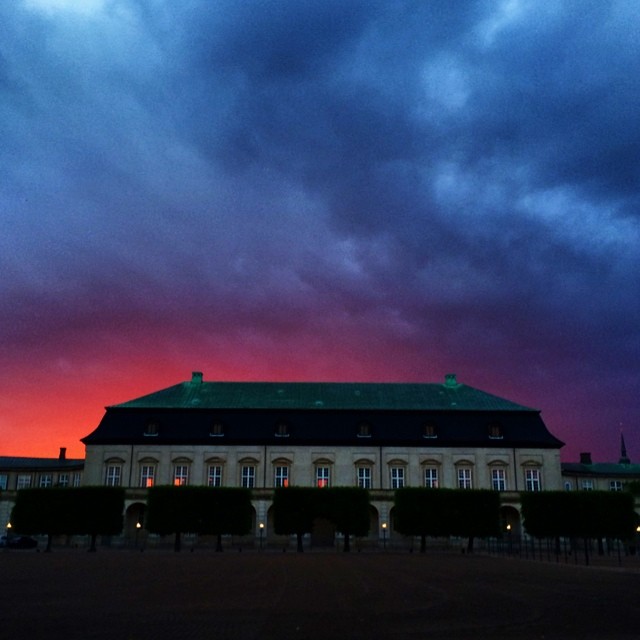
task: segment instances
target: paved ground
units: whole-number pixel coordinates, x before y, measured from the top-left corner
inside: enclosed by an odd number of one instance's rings
[[[343,553],[211,552],[130,551],[102,549],[92,554],[82,550],[59,549],[49,554],[14,550],[0,552],[0,639],[66,640],[262,639],[477,638],[640,638],[640,568],[598,568],[474,555],[385,553]]]

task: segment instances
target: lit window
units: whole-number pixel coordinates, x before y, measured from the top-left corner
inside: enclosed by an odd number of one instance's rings
[[[222,487],[222,465],[210,465],[208,468],[208,487]]]
[[[357,481],[358,487],[366,489],[371,489],[371,468],[367,466],[361,466],[357,468]]]
[[[438,436],[437,430],[437,426],[433,423],[426,423],[423,428],[423,437],[427,439],[436,439]]]
[[[289,483],[289,466],[276,466],[275,469],[274,487],[287,487]]]
[[[188,475],[189,469],[188,465],[176,465],[174,468],[174,486],[182,486],[188,484]]]
[[[594,489],[593,480],[591,479],[586,479],[582,480],[581,485],[582,490],[587,491],[591,491]]]
[[[214,422],[211,427],[210,434],[211,437],[220,437],[224,436],[224,426],[222,422]]]
[[[242,487],[247,488],[253,488],[255,485],[255,466],[246,465],[242,467],[241,474],[241,481]]]
[[[51,487],[53,483],[52,476],[51,474],[43,474],[40,476],[39,483],[39,487],[42,488],[46,488]]]
[[[276,425],[275,437],[289,437],[289,428],[287,424],[283,422],[281,422]]]
[[[0,490],[7,490],[8,488],[8,475],[6,474],[0,474]]]
[[[69,485],[69,474],[67,473],[62,473],[58,475],[58,486],[61,487],[68,487]]]
[[[541,491],[541,482],[540,471],[537,469],[525,469],[525,487],[527,491],[532,491],[536,492]]]
[[[106,486],[121,486],[121,465],[108,465],[106,471]]]
[[[438,469],[434,467],[425,468],[424,481],[425,479],[425,487],[430,488],[438,488]]]
[[[367,438],[371,437],[371,427],[369,423],[363,422],[358,425],[358,428],[357,437],[362,438]]]
[[[316,467],[316,485],[321,488],[329,486],[330,476],[330,467]]]
[[[403,488],[405,483],[405,471],[404,467],[395,466],[390,468],[391,476],[391,488],[396,489]]]
[[[19,474],[17,477],[17,482],[16,487],[18,490],[31,487],[32,479],[31,474]]]
[[[157,436],[159,432],[159,426],[157,422],[155,421],[151,421],[146,424],[146,425],[144,433],[144,436]]]
[[[499,468],[496,469],[492,469],[491,473],[492,479],[492,486],[493,490],[498,491],[506,491],[506,470]]]
[[[140,487],[150,487],[154,486],[155,472],[155,465],[141,465]]]
[[[490,439],[503,439],[503,433],[502,426],[498,423],[491,423],[488,427],[488,435]]]
[[[457,469],[458,483],[458,488],[463,489],[472,489],[472,473],[471,469],[466,467],[462,467]]]
[[[611,481],[610,482],[610,491],[619,492],[623,490],[622,482],[618,480],[613,480]]]

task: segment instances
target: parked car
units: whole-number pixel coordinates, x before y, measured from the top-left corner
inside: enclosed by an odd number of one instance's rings
[[[21,536],[17,535],[9,536],[4,535],[0,537],[0,547],[7,547],[11,549],[32,549],[37,547],[37,541],[33,538],[26,536]]]

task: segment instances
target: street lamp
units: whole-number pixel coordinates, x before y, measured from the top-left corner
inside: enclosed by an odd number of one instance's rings
[[[385,522],[383,522],[381,526],[382,526],[383,536],[383,548],[386,552],[386,539],[387,527],[387,523]]]
[[[135,536],[135,543],[136,549],[138,546],[138,542],[139,532],[142,526],[140,522],[138,521],[137,520],[135,527],[136,527]]]
[[[264,526],[265,526],[263,522],[260,522],[259,524],[260,544],[260,550],[262,550],[263,546],[263,538]]]
[[[511,524],[507,524],[506,527],[507,532],[508,536],[508,550],[510,556],[512,552],[512,546],[511,527],[512,529]]]

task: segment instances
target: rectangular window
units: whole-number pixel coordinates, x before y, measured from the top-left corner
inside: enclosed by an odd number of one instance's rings
[[[17,477],[17,482],[16,487],[18,490],[31,487],[32,478],[30,474],[19,474]]]
[[[316,485],[321,488],[329,486],[330,475],[330,471],[329,467],[316,467]]]
[[[541,491],[541,484],[540,471],[537,469],[525,469],[525,487],[527,491],[535,491],[533,492]]]
[[[288,466],[276,466],[275,469],[274,487],[287,487],[289,483],[289,470]]]
[[[174,468],[174,486],[183,486],[188,484],[188,472],[189,470],[188,465],[176,465]]]
[[[405,480],[405,473],[404,467],[391,467],[391,488],[396,489],[403,488]]]
[[[610,481],[610,491],[612,491],[619,492],[623,490],[622,481],[617,480],[614,480]]]
[[[140,487],[150,487],[154,486],[155,472],[155,466],[151,465],[141,465]]]
[[[121,485],[121,465],[108,465],[106,472],[106,478],[105,482],[107,486],[112,486],[116,487]]]
[[[68,487],[69,485],[69,474],[65,473],[62,473],[58,475],[58,486],[61,487]]]
[[[504,469],[492,469],[492,486],[493,490],[498,491],[506,491],[506,473]]]
[[[357,467],[357,475],[358,487],[366,489],[371,489],[371,467]]]
[[[463,489],[472,489],[472,476],[470,468],[459,468],[457,473],[458,479],[458,488]]]
[[[255,466],[242,466],[242,472],[241,483],[243,488],[253,488],[255,485]]]
[[[0,490],[7,490],[8,488],[8,475],[6,474],[0,474]]]
[[[82,474],[80,473],[74,473],[73,478],[73,487],[79,487],[81,484]]]
[[[592,479],[586,479],[582,480],[581,485],[582,490],[588,491],[592,491],[594,488]]]
[[[222,487],[222,465],[210,465],[208,468],[208,483],[207,483],[209,487]]]
[[[42,488],[46,488],[51,487],[53,483],[52,476],[51,474],[44,474],[40,475],[39,483],[39,487]]]
[[[437,468],[425,468],[425,472],[424,477],[425,487],[430,488],[438,488],[438,472]]]

